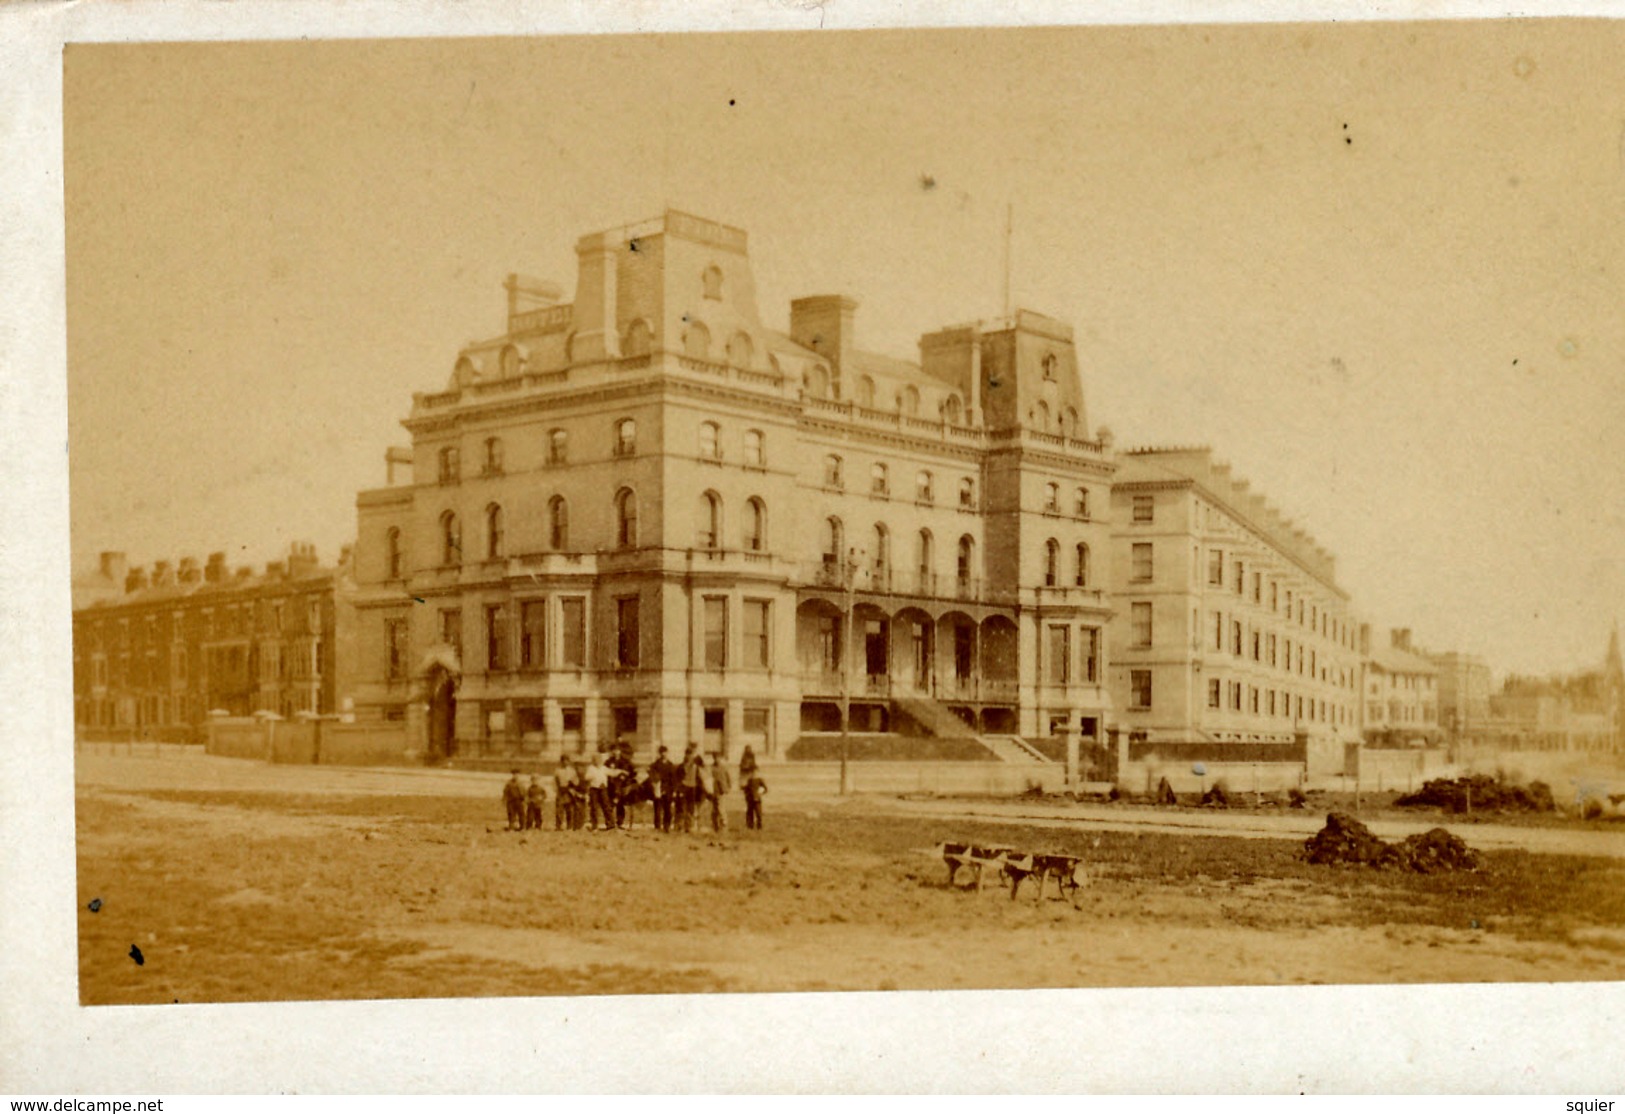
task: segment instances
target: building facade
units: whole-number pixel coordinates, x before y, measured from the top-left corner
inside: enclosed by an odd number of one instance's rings
[[[1391,630],[1386,644],[1372,644],[1369,627],[1361,627],[1361,639],[1365,654],[1363,735],[1367,743],[1389,745],[1422,745],[1437,742],[1441,737],[1439,689],[1439,670],[1433,661],[1412,648],[1410,629]]]
[[[1454,651],[1426,655],[1437,670],[1438,724],[1451,739],[1469,739],[1481,734],[1486,730],[1490,720],[1490,699],[1493,687],[1493,678],[1488,664],[1479,657]]]
[[[77,603],[73,618],[73,654],[76,731],[83,737],[136,737],[196,742],[211,711],[242,717],[263,711],[285,717],[336,712],[335,649],[343,610],[340,597],[341,568],[321,565],[312,546],[295,542],[286,561],[272,562],[260,574],[246,567],[228,570],[224,553],[211,554],[204,566],[190,558],[130,570],[122,553],[103,553],[96,573],[75,579]]]
[[[671,210],[654,220],[581,238],[574,302],[560,303],[558,288],[513,275],[502,334],[460,351],[445,389],[416,395],[405,425],[413,443],[388,455],[393,483],[358,495],[354,700],[357,717],[401,721],[424,754],[558,752],[626,740],[645,753],[657,743],[779,754],[802,733],[838,730],[1003,733],[1040,737],[1064,729],[1099,739],[1106,719],[1110,491],[1114,467],[1108,444],[1088,438],[1082,381],[1069,327],[1034,313],[924,335],[917,363],[869,352],[857,346],[855,300],[837,295],[800,298],[790,305],[788,332],[762,324],[744,231]]]
[[[1291,524],[1206,449],[1137,449],[1123,453],[1112,494],[1113,604],[1111,691],[1119,725],[1137,741],[1190,743],[1275,743],[1358,739],[1359,650],[1347,594],[1336,584],[1334,558]]]

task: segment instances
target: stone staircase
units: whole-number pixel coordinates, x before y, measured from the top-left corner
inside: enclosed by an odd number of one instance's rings
[[[897,708],[937,737],[960,738],[974,740],[986,747],[993,757],[1000,761],[1027,763],[1052,761],[1016,736],[979,734],[946,706],[929,697],[915,694],[894,694],[893,701]]]

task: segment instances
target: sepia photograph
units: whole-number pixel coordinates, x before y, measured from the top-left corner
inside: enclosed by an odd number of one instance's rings
[[[71,640],[72,930],[79,1007],[523,999],[901,992],[1611,984],[1625,979],[1625,55],[1625,24],[1575,19],[833,29],[194,41],[69,41],[61,52],[67,512]]]

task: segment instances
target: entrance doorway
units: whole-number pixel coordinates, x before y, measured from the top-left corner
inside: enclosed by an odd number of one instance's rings
[[[429,676],[430,697],[428,719],[429,753],[432,757],[443,758],[454,757],[456,750],[455,723],[456,679],[445,668],[436,668]]]

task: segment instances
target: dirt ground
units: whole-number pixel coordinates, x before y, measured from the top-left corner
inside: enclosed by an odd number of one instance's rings
[[[1017,819],[895,814],[880,800],[773,802],[767,832],[744,832],[737,807],[727,833],[665,836],[650,831],[506,833],[497,801],[437,794],[420,778],[408,793],[299,792],[299,779],[280,775],[271,788],[166,788],[154,762],[145,781],[82,781],[77,799],[80,993],[85,1004],[673,992],[1146,986],[1403,982],[1618,980],[1625,977],[1625,860],[1488,849],[1480,872],[1430,877],[1307,865],[1299,855],[1302,840],[1096,828],[1088,819],[1040,826]],[[1011,900],[1000,887],[950,889],[934,846],[945,839],[981,841],[1086,855],[1090,881],[1079,902]]]

